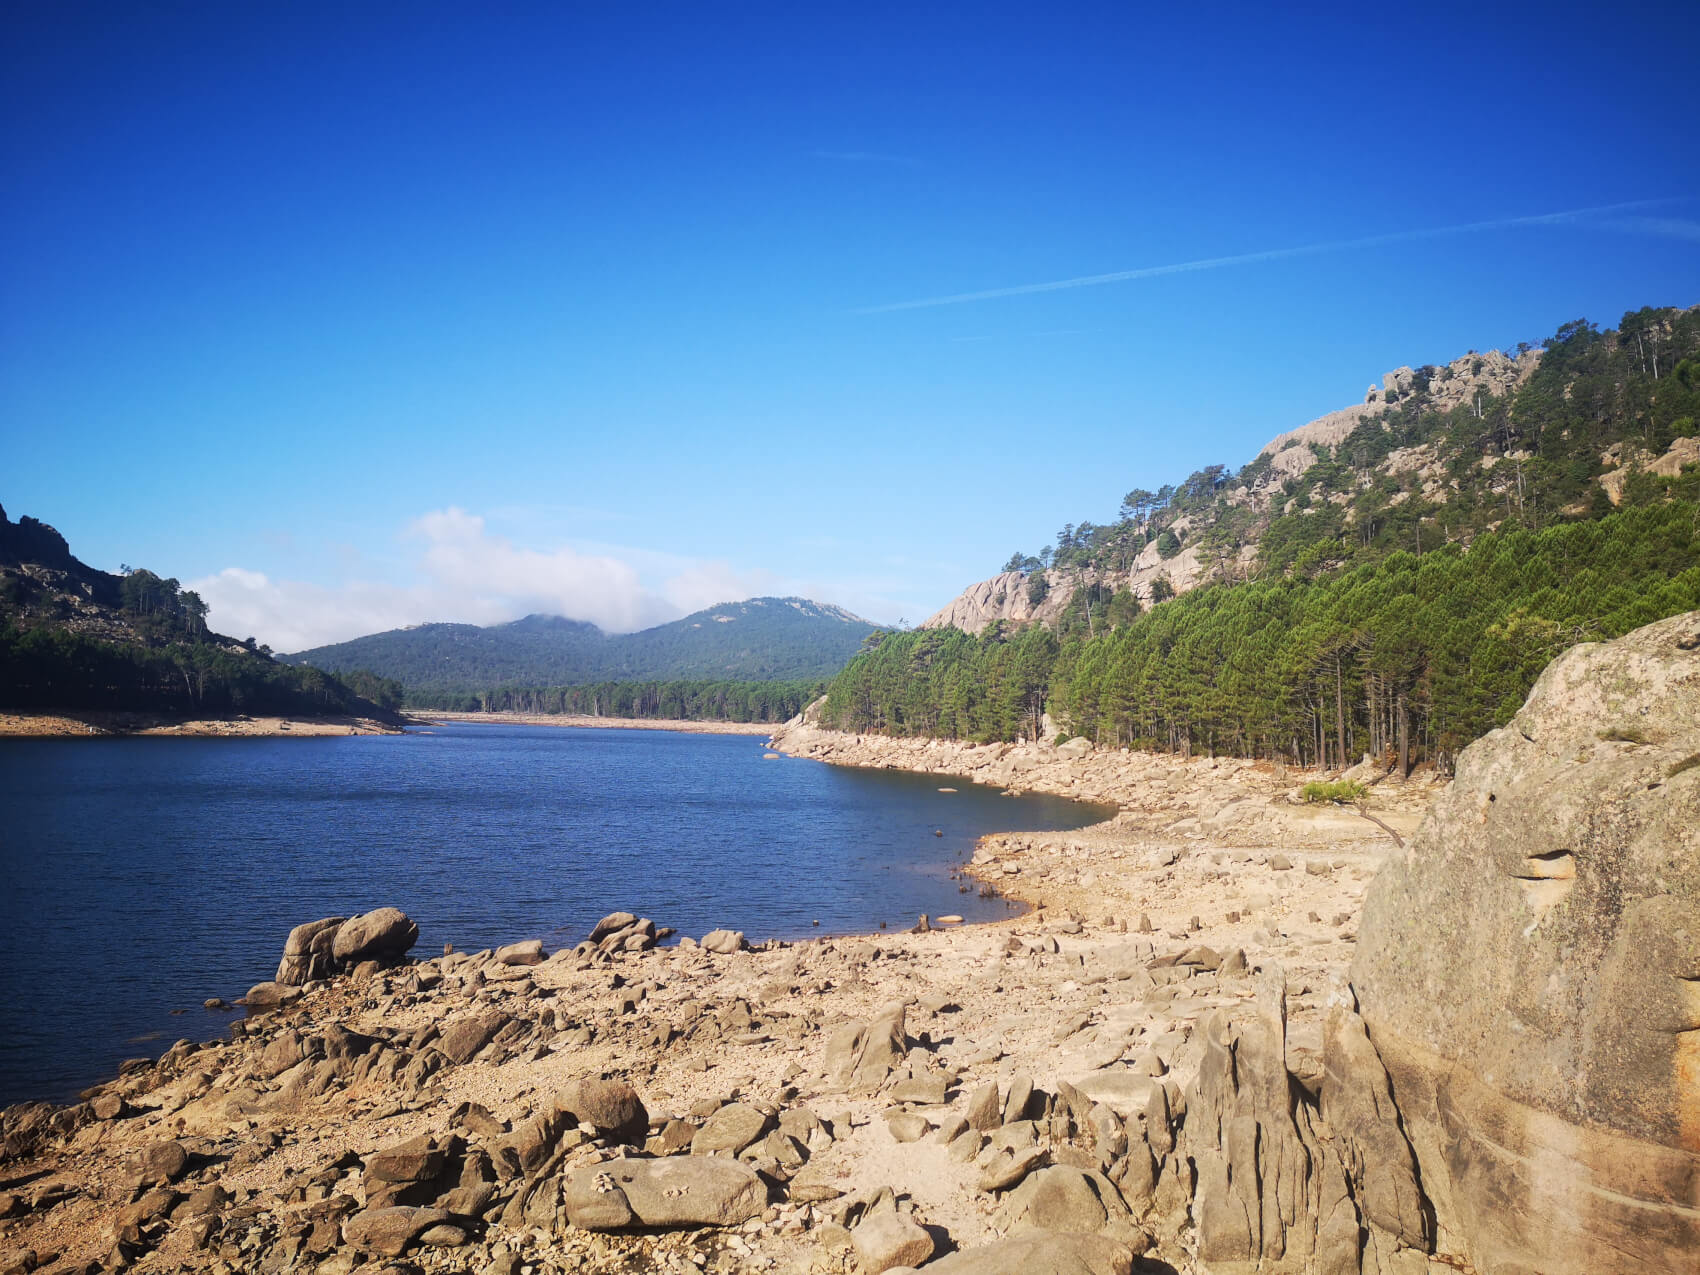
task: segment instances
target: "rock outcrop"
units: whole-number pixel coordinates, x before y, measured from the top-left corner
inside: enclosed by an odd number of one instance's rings
[[[296,926],[288,935],[274,983],[283,987],[295,987],[351,969],[368,960],[385,967],[399,962],[418,939],[418,927],[404,912],[393,907],[385,907],[351,917],[330,917]],[[251,991],[247,1002],[256,1008],[268,993],[261,991],[259,999]]]
[[[1700,1236],[1700,612],[1656,622],[1615,642],[1577,646],[1548,666],[1515,719],[1462,752],[1454,784],[1437,801],[1407,851],[1384,868],[1369,892],[1353,976],[1373,1045],[1392,1076],[1392,1093],[1418,1155],[1424,1191],[1433,1203],[1443,1249],[1463,1253],[1482,1270],[1570,1275],[1617,1270],[1692,1270]]]

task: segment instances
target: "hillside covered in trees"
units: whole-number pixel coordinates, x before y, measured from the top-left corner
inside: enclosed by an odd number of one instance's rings
[[[116,575],[91,568],[73,556],[65,539],[49,525],[27,516],[13,524],[0,508],[0,707],[16,710],[86,710],[154,712],[182,716],[220,716],[238,713],[304,716],[337,715],[390,718],[402,697],[399,685],[359,670],[340,676],[279,663],[251,638],[241,642],[208,630],[204,601],[177,581],[137,568]]]
[[[1036,600],[1067,589],[1029,625],[996,619],[975,635],[947,626],[879,636],[830,684],[822,722],[850,730],[993,740],[1037,737],[1047,710],[1065,731],[1114,745],[1280,757],[1308,765],[1341,765],[1364,754],[1445,762],[1461,745],[1509,719],[1550,657],[1574,642],[1613,636],[1700,603],[1700,357],[1700,310],[1640,310],[1613,332],[1569,323],[1538,354],[1526,351],[1498,394],[1476,391],[1442,409],[1434,368],[1388,380],[1379,411],[1346,422],[1331,444],[1320,431],[1285,436],[1230,480],[1223,469],[1201,471],[1176,488],[1131,492],[1115,525],[1070,527],[1045,553],[1008,564]],[[1190,544],[1213,562],[1189,592],[1160,587],[1141,595],[1113,581],[1141,555],[1168,562]]]
[[[1581,320],[1566,324],[1543,344],[1520,346],[1514,355],[1469,353],[1447,366],[1397,369],[1359,407],[1341,410],[1275,440],[1240,470],[1213,464],[1174,484],[1128,491],[1113,521],[1069,523],[1039,553],[1016,552],[1000,573],[928,621],[926,626],[978,628],[992,618],[1043,619],[1065,630],[1077,624],[1091,633],[1129,621],[1139,610],[1209,581],[1243,581],[1290,573],[1310,577],[1405,551],[1420,556],[1506,525],[1534,530],[1605,513],[1668,488],[1686,464],[1700,459],[1700,307],[1630,311],[1612,331]]]
[[[555,616],[534,615],[501,625],[429,624],[385,632],[282,657],[285,661],[338,671],[364,668],[405,684],[410,705],[445,708],[507,688],[502,695],[543,696],[546,689],[611,682],[764,682],[825,679],[840,670],[875,626],[840,608],[797,598],[761,598],[714,607],[670,623],[629,634],[607,635],[594,625]]]
[[[1541,530],[1503,530],[1417,558],[1398,550],[1383,560],[1319,578],[1287,577],[1207,587],[1159,605],[1101,636],[998,624],[975,636],[950,628],[881,635],[831,683],[821,721],[844,730],[991,740],[1036,738],[1047,709],[1073,733],[1106,745],[1284,758],[1303,765],[1341,765],[1362,755],[1443,760],[1475,737],[1511,718],[1547,661],[1574,642],[1614,637],[1668,615],[1700,607],[1700,505],[1691,499],[1643,506]]]

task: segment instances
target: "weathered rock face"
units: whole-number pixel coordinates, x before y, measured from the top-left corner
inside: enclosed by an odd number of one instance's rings
[[[349,918],[330,917],[296,926],[288,936],[274,982],[279,986],[297,987],[314,980],[328,978],[368,960],[384,965],[393,964],[406,954],[418,937],[418,926],[399,909],[387,907]]]
[[[394,907],[384,907],[348,919],[337,928],[332,947],[334,957],[342,966],[351,966],[366,960],[388,962],[401,958],[418,939],[418,927],[407,915]]]
[[[1262,976],[1256,1015],[1234,1025],[1218,1014],[1202,1023],[1206,1049],[1189,1101],[1180,1151],[1197,1167],[1192,1210],[1200,1261],[1213,1270],[1252,1269],[1268,1272],[1326,1272],[1332,1275],[1419,1275],[1427,1269],[1428,1235],[1408,1148],[1389,1099],[1378,1109],[1374,1096],[1386,1098],[1387,1078],[1366,1038],[1361,1051],[1350,1047],[1362,1038],[1362,1026],[1348,1009],[1337,1010],[1330,1037],[1332,1067],[1323,1089],[1322,1106],[1344,1118],[1331,1129],[1286,1069],[1285,977],[1277,969]],[[1372,1148],[1369,1161],[1355,1151],[1361,1143]]]
[[[1382,870],[1367,898],[1353,978],[1373,1045],[1392,1078],[1392,1093],[1418,1156],[1423,1188],[1434,1204],[1442,1249],[1464,1253],[1483,1271],[1570,1273],[1684,1268],[1700,1250],[1700,819],[1700,612],[1650,625],[1617,641],[1576,647],[1551,664],[1512,723],[1464,750],[1453,786],[1439,798],[1405,854]]]
[[[327,977],[334,972],[335,964],[332,948],[337,930],[348,918],[330,917],[296,926],[287,938],[282,959],[274,981],[281,984],[298,986],[315,979]]]
[[[904,1004],[892,1004],[866,1023],[853,1023],[843,1028],[829,1041],[826,1062],[829,1084],[836,1092],[873,1093],[881,1087],[907,1055]]]

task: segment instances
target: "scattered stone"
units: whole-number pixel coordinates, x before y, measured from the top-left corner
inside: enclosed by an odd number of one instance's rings
[[[557,1098],[556,1108],[573,1116],[579,1124],[593,1128],[602,1136],[634,1146],[641,1146],[648,1129],[648,1113],[634,1088],[623,1081],[587,1079],[570,1084]]]
[[[457,1065],[467,1063],[492,1040],[499,1030],[512,1018],[502,1011],[492,1010],[482,1013],[465,1016],[450,1023],[434,1043],[436,1049]]]
[[[542,963],[545,959],[542,941],[533,939],[496,948],[494,959],[498,964],[509,966],[534,966]]]
[[[850,1233],[861,1270],[869,1275],[877,1275],[896,1267],[915,1267],[928,1260],[934,1252],[934,1243],[929,1233],[908,1215],[892,1211],[881,1211],[864,1218]]]
[[[342,1233],[344,1241],[354,1247],[389,1257],[399,1256],[425,1232],[435,1226],[452,1222],[451,1215],[439,1209],[407,1206],[394,1206],[366,1210],[353,1215],[343,1224]]]
[[[907,1055],[907,1038],[905,1030],[905,1006],[900,1003],[889,1006],[867,1023],[849,1025],[834,1035],[827,1045],[825,1064],[829,1087],[838,1092],[871,1093],[879,1089]]]
[[[919,1141],[930,1131],[931,1126],[924,1116],[900,1111],[885,1112],[885,1121],[893,1139],[899,1143],[909,1143]]]
[[[740,1103],[732,1103],[721,1107],[707,1120],[691,1141],[692,1154],[701,1156],[723,1151],[735,1155],[759,1139],[769,1126],[769,1117],[763,1112],[751,1106]]]
[[[617,1159],[586,1166],[569,1174],[563,1196],[572,1224],[588,1230],[619,1229],[582,1210],[575,1214],[573,1201],[616,1192],[624,1197],[632,1217],[645,1226],[660,1227],[696,1226],[737,1226],[760,1214],[766,1208],[766,1190],[754,1168],[729,1158],[688,1155],[649,1160]]]
[[[263,1010],[274,1009],[290,1003],[300,998],[303,993],[299,987],[273,982],[263,982],[252,986],[243,998],[243,1004],[251,1010]]]
[[[988,1082],[976,1088],[970,1095],[964,1115],[970,1128],[984,1132],[998,1127],[1002,1122],[1002,1107],[998,1085],[994,1082]]]

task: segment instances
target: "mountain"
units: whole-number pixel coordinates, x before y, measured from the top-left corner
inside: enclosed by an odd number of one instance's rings
[[[880,634],[833,680],[817,715],[821,724],[850,731],[997,741],[1082,736],[1082,745],[1201,751],[1344,769],[1361,756],[1377,760],[1364,778],[1426,762],[1444,770],[1461,747],[1511,718],[1546,663],[1574,643],[1611,638],[1700,605],[1700,308],[1631,311],[1614,331],[1571,322],[1538,350],[1467,356],[1444,368],[1399,369],[1364,402],[1276,438],[1236,474],[1212,465],[1174,486],[1128,492],[1116,523],[1068,525],[1040,555],[1015,554],[1002,574],[975,586],[916,631]],[[1602,741],[1637,741],[1653,726],[1629,721]]]
[[[1243,581],[1276,574],[1312,575],[1403,549],[1419,555],[1509,524],[1534,529],[1619,508],[1631,483],[1667,483],[1700,458],[1700,307],[1630,311],[1613,331],[1581,321],[1566,324],[1541,347],[1465,354],[1444,367],[1398,368],[1368,390],[1365,400],[1277,436],[1238,471],[1212,465],[1173,485],[1129,491],[1114,522],[1065,524],[1054,544],[1035,556],[1017,552],[998,575],[972,585],[920,626],[978,632],[996,620],[1098,627],[1120,623],[1141,608],[1212,581]]]
[[[0,708],[124,711],[187,716],[219,716],[236,713],[302,716],[349,715],[399,721],[391,710],[400,703],[400,687],[363,674],[341,678],[279,663],[263,648],[213,632],[207,627],[205,602],[174,579],[138,569],[120,575],[101,571],[78,560],[58,530],[28,515],[13,523],[0,507]]]
[[[308,664],[334,672],[362,668],[403,683],[411,696],[487,690],[503,685],[554,686],[613,680],[763,681],[830,677],[848,661],[875,626],[842,608],[798,598],[767,598],[720,605],[663,625],[629,634],[609,635],[590,623],[539,614],[493,626],[433,623],[375,634],[281,657],[292,664]]]

